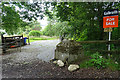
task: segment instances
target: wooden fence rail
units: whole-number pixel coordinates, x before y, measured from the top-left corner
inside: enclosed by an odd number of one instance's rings
[[[102,44],[108,45],[109,44],[114,44],[115,46],[119,46],[120,48],[120,40],[113,40],[109,41],[107,40],[104,40],[100,41],[79,41],[78,43],[84,46],[85,45],[98,44],[98,46]],[[103,49],[101,50],[98,48],[97,50],[97,45],[95,48],[91,49],[92,48],[88,49],[84,48],[84,51],[89,51],[98,52],[96,51],[103,53],[101,52],[108,53],[120,53],[120,49],[118,50],[110,50],[112,51],[104,50]],[[106,48],[107,48],[107,47],[106,46]]]
[[[109,40],[104,41],[106,40],[103,40],[99,41],[80,41],[77,43],[84,43],[82,44],[88,43],[92,43],[90,44],[96,43],[100,43],[113,44],[120,44],[120,40],[115,40],[107,41]]]

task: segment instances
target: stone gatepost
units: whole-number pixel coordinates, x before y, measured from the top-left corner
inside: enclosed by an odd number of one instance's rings
[[[56,47],[55,54],[55,59],[57,59],[61,60],[65,62],[66,61],[68,61],[68,63],[73,62],[71,61],[79,60],[81,56],[82,58],[84,54],[83,53],[82,45],[81,44],[77,42],[72,40],[67,40],[69,41],[63,41],[59,43]]]

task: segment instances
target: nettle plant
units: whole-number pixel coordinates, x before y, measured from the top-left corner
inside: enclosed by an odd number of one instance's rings
[[[106,62],[106,60],[102,57],[104,56],[101,56],[97,51],[95,54],[91,55],[91,58],[86,64],[91,67],[93,66],[99,69],[102,68],[104,68],[108,66],[106,65],[110,63]]]

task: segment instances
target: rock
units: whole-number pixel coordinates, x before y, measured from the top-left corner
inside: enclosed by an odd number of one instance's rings
[[[58,60],[57,63],[60,67],[64,66],[64,63],[60,60]]]
[[[52,62],[58,60],[56,59],[51,59],[50,61]]]
[[[55,59],[51,59],[50,62],[54,63],[52,64],[57,64],[57,61],[59,60]]]
[[[72,72],[73,71],[77,70],[79,67],[79,65],[73,64],[71,64],[68,68],[68,70]]]
[[[22,64],[26,64],[24,65],[29,64],[29,62],[25,62]]]
[[[7,65],[13,65],[13,63],[7,63]]]
[[[57,64],[57,60],[52,62],[55,64]]]

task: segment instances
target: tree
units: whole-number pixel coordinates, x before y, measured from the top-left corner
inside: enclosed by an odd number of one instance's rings
[[[21,20],[19,15],[18,12],[15,11],[15,7],[13,6],[10,7],[9,5],[7,6],[3,6],[2,11],[3,11],[2,20],[2,28],[6,30],[5,31],[9,34],[13,34],[18,32],[20,27],[24,27],[26,24],[26,22],[24,22]]]
[[[84,38],[84,40],[105,40],[107,38],[107,34],[103,32],[103,15],[103,11],[105,10],[117,8],[120,8],[120,7],[119,3],[113,2],[62,2],[58,3],[54,2],[53,3],[47,2],[37,2],[33,3],[25,2],[10,2],[5,4],[9,4],[17,6],[22,10],[20,12],[19,10],[20,18],[25,19],[30,21],[35,20],[39,17],[42,19],[45,16],[43,15],[47,15],[51,18],[53,18],[53,16],[52,11],[49,11],[50,5],[53,9],[51,10],[55,10],[57,15],[56,15],[59,19],[61,22],[66,21],[68,21],[70,26],[72,26],[71,29],[70,33],[75,40],[83,40],[78,38]],[[43,6],[44,4],[44,7],[40,7]],[[98,34],[95,34],[96,33]]]
[[[42,28],[39,22],[37,21],[33,21],[29,23],[25,26],[24,27],[20,27],[19,32],[18,34],[25,33],[25,34],[29,34],[30,31],[35,30],[40,31]]]
[[[32,23],[33,27],[32,25],[32,30],[36,30],[40,31],[42,28],[39,22],[37,21],[35,21]]]
[[[18,13],[19,11],[20,16],[23,20],[32,21],[33,20],[37,20],[38,16],[40,19],[44,19],[42,18],[46,15],[45,14],[49,16],[51,15],[51,11],[50,13],[48,9],[50,6],[49,2],[41,2],[43,1],[38,2],[30,3],[30,1],[25,1],[27,2],[3,2],[3,5],[7,4],[17,7],[15,6],[19,7]]]
[[[26,21],[33,21],[37,20],[38,16],[39,17],[42,19],[45,13],[49,15],[50,13],[48,11],[48,5],[46,9],[46,7],[42,7],[41,8],[42,4],[46,5],[49,3],[45,4],[43,2],[37,3],[39,2],[32,4],[29,2],[2,2],[2,11],[3,11],[1,15],[2,15],[2,29],[5,29],[8,34],[13,34],[15,33],[16,35],[17,31],[21,31],[18,33],[22,32],[23,29],[21,29],[26,27],[24,26],[28,25],[28,23],[26,24]],[[17,7],[19,7],[19,10],[14,9]],[[41,28],[36,25],[39,29],[40,30]]]
[[[103,11],[106,10],[113,9],[117,7],[117,9],[119,5],[118,3],[110,2],[60,2],[62,3],[58,3],[55,8],[56,8],[57,14],[57,18],[58,16],[61,21],[68,21],[71,26],[72,26],[71,33],[74,38],[74,39],[79,40],[77,39],[81,40],[78,38],[83,38],[87,40],[103,40],[107,38],[107,34],[103,32]],[[87,39],[86,37],[87,35]]]
[[[47,25],[43,31],[43,34],[49,36],[58,36],[64,34],[70,35],[69,34],[71,26],[68,25],[68,22],[56,22],[56,23],[51,25],[50,23]]]

